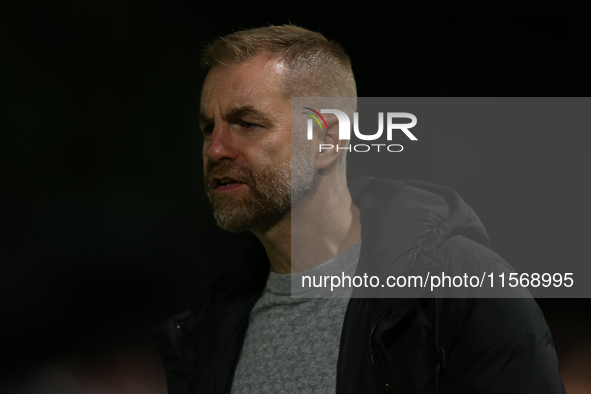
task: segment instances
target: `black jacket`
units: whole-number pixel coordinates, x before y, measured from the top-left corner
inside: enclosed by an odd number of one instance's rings
[[[343,324],[337,369],[337,394],[362,393],[564,393],[552,338],[541,311],[532,298],[475,298],[473,293],[469,298],[407,298],[401,293],[391,298],[351,298]],[[357,274],[389,267],[391,273],[434,274],[442,271],[452,274],[489,269],[512,272],[511,267],[487,247],[488,238],[479,220],[470,207],[452,190],[424,182],[397,182],[381,179],[363,178],[349,185],[354,201],[360,209],[362,225],[362,244]],[[264,250],[245,248],[241,261],[220,278],[199,305],[184,314],[174,317],[155,331],[155,337],[165,367],[170,394],[204,393],[229,393],[242,346],[250,312],[264,288],[269,267],[259,262],[265,261]]]

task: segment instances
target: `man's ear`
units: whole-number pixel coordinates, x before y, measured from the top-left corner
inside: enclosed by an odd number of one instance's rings
[[[330,166],[342,154],[342,150],[344,149],[347,142],[346,140],[339,140],[339,124],[337,116],[333,114],[327,114],[329,115],[324,115],[328,128],[326,132],[320,134],[321,137],[319,143],[319,150],[316,155],[315,162],[315,166],[316,170],[321,170]]]

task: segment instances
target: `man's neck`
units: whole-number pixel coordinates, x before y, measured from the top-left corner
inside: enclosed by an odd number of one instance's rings
[[[361,230],[359,210],[352,200],[345,181],[339,185],[320,185],[309,193],[289,212],[271,227],[253,230],[266,249],[273,270],[280,274],[287,274],[304,271],[315,267],[335,257],[348,249],[361,239]]]

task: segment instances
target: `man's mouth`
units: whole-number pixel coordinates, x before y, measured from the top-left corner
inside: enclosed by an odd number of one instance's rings
[[[218,177],[214,178],[214,186],[215,190],[219,192],[223,192],[235,190],[239,188],[244,185],[245,185],[245,183],[231,178],[216,178]]]

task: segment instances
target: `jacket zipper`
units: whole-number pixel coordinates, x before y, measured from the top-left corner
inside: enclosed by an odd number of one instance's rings
[[[379,393],[379,389],[377,385],[377,371],[375,365],[372,341],[373,343],[373,335],[378,325],[391,313],[395,306],[399,298],[396,298],[389,309],[375,324],[372,328],[370,334],[369,341],[369,345],[371,364],[373,369],[375,382],[376,382],[376,393]],[[416,261],[419,249],[417,249],[414,253],[410,271],[412,272],[412,270]]]

